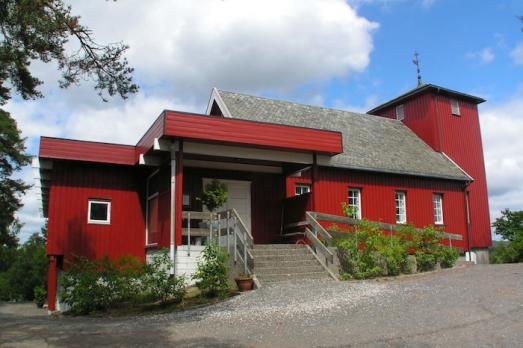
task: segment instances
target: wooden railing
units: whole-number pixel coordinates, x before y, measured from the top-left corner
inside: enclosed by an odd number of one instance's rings
[[[253,256],[251,251],[253,247],[253,239],[251,233],[235,209],[231,209],[214,213],[207,212],[185,211],[182,214],[186,227],[182,229],[182,235],[187,238],[187,252],[190,257],[191,249],[191,238],[202,238],[202,244],[206,244],[211,242],[215,242],[220,246],[227,250],[230,256],[233,257],[235,263],[239,261],[243,263],[244,267],[244,272],[250,274],[252,273]],[[196,222],[203,222],[207,227],[194,227]]]

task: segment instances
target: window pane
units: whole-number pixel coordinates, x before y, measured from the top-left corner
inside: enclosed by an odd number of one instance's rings
[[[148,235],[147,236],[147,244],[153,244],[158,242],[158,235],[159,237],[158,228],[158,196],[148,200],[148,212],[147,231]]]
[[[361,194],[359,189],[349,189],[348,194],[348,206],[352,209],[352,213],[353,212],[351,217],[357,219],[361,219]]]
[[[396,218],[396,222],[399,223],[406,223],[406,206],[405,193],[403,192],[396,192],[395,197]]]
[[[94,202],[90,202],[90,215],[89,219],[92,220],[103,221],[107,221],[108,219],[108,203]]]
[[[440,194],[436,194],[433,196],[434,216],[434,220],[435,224],[443,224],[443,214],[442,199],[442,195]]]

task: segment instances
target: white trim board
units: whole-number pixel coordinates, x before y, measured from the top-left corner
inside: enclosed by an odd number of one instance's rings
[[[216,169],[230,170],[252,172],[267,173],[282,174],[282,168],[275,166],[269,166],[237,163],[223,162],[219,162],[199,160],[184,160],[184,166],[187,167],[205,168]]]

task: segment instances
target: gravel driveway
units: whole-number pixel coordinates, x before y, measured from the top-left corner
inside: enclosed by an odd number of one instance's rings
[[[214,306],[182,312],[127,318],[52,318],[25,305],[0,305],[0,347],[21,346],[25,347],[58,346],[74,347],[121,346],[242,347],[258,346],[262,347],[351,346],[396,347],[457,346],[466,347],[491,346],[512,347],[523,346],[523,264],[509,265],[480,265],[394,279],[356,282],[309,281],[275,284],[231,299]]]

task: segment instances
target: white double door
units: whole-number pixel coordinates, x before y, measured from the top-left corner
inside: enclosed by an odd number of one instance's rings
[[[217,211],[225,210],[234,208],[238,213],[245,224],[249,231],[252,231],[251,226],[251,181],[229,180],[216,179],[225,184],[228,194],[228,198],[225,204],[217,209]],[[214,179],[207,178],[203,178],[203,188]]]

